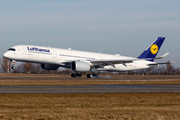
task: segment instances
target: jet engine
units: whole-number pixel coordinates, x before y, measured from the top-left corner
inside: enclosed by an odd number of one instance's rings
[[[46,64],[41,64],[41,68],[45,70],[57,70],[59,67],[59,65]]]
[[[77,61],[73,61],[72,64],[71,69],[76,72],[88,72],[90,69],[90,64],[86,63],[87,62]]]

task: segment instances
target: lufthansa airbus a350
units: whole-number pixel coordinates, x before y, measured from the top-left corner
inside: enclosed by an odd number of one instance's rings
[[[135,58],[130,57],[122,56],[118,54],[115,55],[98,53],[89,52],[73,50],[69,49],[63,49],[47,47],[28,45],[20,45],[14,46],[8,49],[8,51],[3,54],[3,58],[4,57],[12,61],[17,61],[26,62],[37,63],[41,64],[41,68],[47,70],[56,70],[60,67],[70,68],[75,72],[71,74],[71,77],[80,77],[82,76],[81,72],[87,72],[91,71],[91,74],[87,74],[87,78],[96,78],[99,76],[93,72],[97,71],[125,71],[143,69],[147,68],[156,67],[160,65],[161,64],[169,64],[166,62],[162,63],[154,62],[154,59],[159,59],[163,58],[169,54],[170,53],[167,53],[160,57],[156,58],[156,56],[161,46],[165,39],[165,37],[158,37],[139,57]],[[15,69],[15,66],[12,66],[13,69]]]

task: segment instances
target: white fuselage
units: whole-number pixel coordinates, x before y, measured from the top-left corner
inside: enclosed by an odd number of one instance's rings
[[[60,66],[69,68],[69,66],[66,66],[64,63],[75,61],[79,61],[78,60],[89,63],[91,65],[92,65],[90,61],[93,60],[118,60],[122,59],[130,60],[134,59],[134,61],[130,63],[122,64],[114,64],[114,66],[110,65],[105,66],[102,68],[98,68],[97,70],[116,71],[122,71],[135,70],[140,69],[149,68],[148,64],[152,63],[156,63],[155,62],[147,61],[146,60],[129,57],[117,55],[106,54],[89,52],[72,50],[68,49],[63,49],[47,47],[36,46],[28,45],[19,45],[11,47],[15,49],[15,51],[10,50],[3,54],[4,57],[9,59],[23,62],[28,62],[44,64],[49,64],[60,65]]]

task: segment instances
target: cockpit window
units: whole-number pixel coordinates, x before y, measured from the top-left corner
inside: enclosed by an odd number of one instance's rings
[[[17,51],[13,48],[9,48],[8,51]]]

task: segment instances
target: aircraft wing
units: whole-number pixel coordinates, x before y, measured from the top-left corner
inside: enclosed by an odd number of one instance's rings
[[[133,59],[130,59],[126,60],[91,60],[90,62],[96,67],[101,67],[105,66],[110,65],[114,67],[115,67],[114,64],[122,64],[126,66],[126,63],[132,63],[133,61]]]
[[[126,63],[131,63],[134,62],[132,61],[136,59],[129,59],[125,60],[126,59],[122,60],[123,59],[119,60],[90,60],[89,62],[96,68],[103,68],[105,66],[110,65],[114,67],[115,67],[114,64],[122,64],[126,66]],[[68,68],[71,68],[71,63],[72,65],[73,60],[64,60],[59,63],[57,64]]]

